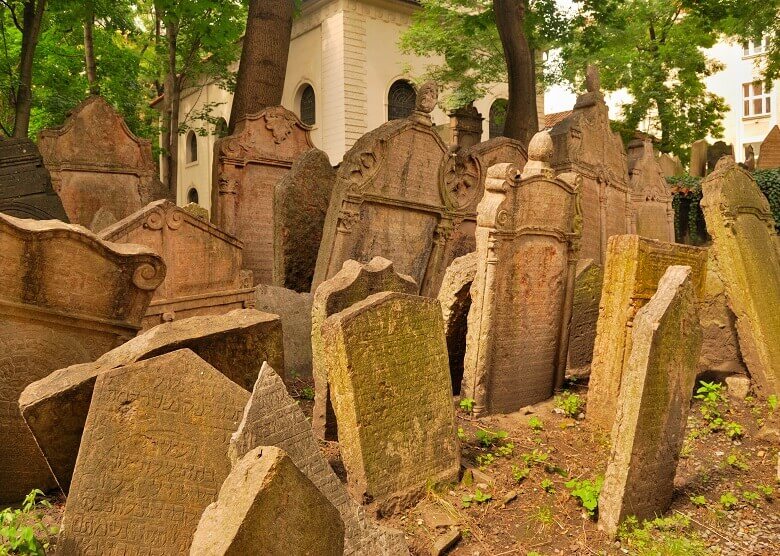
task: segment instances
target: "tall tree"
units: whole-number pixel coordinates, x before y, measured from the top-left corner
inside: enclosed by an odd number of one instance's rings
[[[294,0],[250,0],[246,29],[238,72],[228,131],[232,133],[237,122],[249,114],[257,112],[268,106],[281,104],[288,58],[294,8]]]

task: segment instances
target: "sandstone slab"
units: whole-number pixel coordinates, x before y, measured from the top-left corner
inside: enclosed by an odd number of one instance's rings
[[[742,359],[736,325],[736,317],[729,307],[724,284],[720,274],[715,256],[709,255],[707,261],[707,272],[704,297],[699,310],[700,320],[703,333],[703,339],[699,365],[699,373],[710,371],[714,371],[718,373],[731,373],[746,374],[747,370]]]
[[[759,169],[780,168],[780,128],[776,124],[767,135],[761,144],[757,166]]]
[[[572,306],[572,318],[569,329],[568,361],[566,367],[578,374],[589,372],[589,368],[592,361],[603,281],[603,267],[597,264],[591,259],[580,259],[577,263],[575,283]]]
[[[311,322],[313,294],[296,292],[284,288],[260,284],[255,289],[255,306],[258,310],[277,315],[281,318],[283,332],[285,365],[284,366],[284,376],[291,379],[297,376],[312,377],[312,349],[311,338],[312,322]]]
[[[630,233],[663,241],[675,242],[674,215],[674,210],[672,206],[672,195],[662,170],[655,157],[650,139],[644,139],[639,156],[632,160],[629,166],[630,181],[631,219]]]

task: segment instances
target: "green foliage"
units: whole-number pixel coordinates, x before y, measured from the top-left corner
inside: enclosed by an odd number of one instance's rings
[[[622,545],[631,554],[651,556],[704,556],[708,554],[707,546],[701,538],[694,532],[690,530],[690,519],[686,516],[674,514],[673,516],[646,521],[640,525],[635,517],[625,519],[619,530],[618,537]]]
[[[506,439],[508,435],[507,431],[499,431],[495,432],[485,429],[478,429],[475,434],[475,436],[480,445],[485,448],[489,448],[495,445],[500,441]]]
[[[57,527],[48,526],[44,523],[42,510],[52,507],[46,499],[37,501],[37,497],[43,497],[43,492],[37,489],[27,495],[20,509],[7,508],[0,511],[0,554],[13,554],[43,556],[50,545],[53,538],[57,533]]]
[[[529,420],[528,424],[531,429],[538,432],[543,430],[543,423],[541,419],[537,416],[532,416]]]
[[[554,484],[550,479],[546,478],[541,481],[540,485],[543,490],[548,493],[555,493]]]
[[[730,466],[741,471],[745,471],[749,469],[749,466],[744,460],[738,453],[731,453],[728,457],[727,455],[726,463]]]
[[[765,498],[768,502],[774,498],[774,489],[768,485],[760,484],[755,487]]]
[[[702,495],[698,495],[696,496],[692,496],[691,495],[690,500],[694,505],[698,507],[702,507],[707,505],[707,501],[705,497]]]
[[[467,508],[474,504],[483,504],[488,502],[492,499],[492,495],[489,493],[484,493],[479,489],[477,489],[474,494],[467,494],[462,497],[462,507]]]
[[[490,453],[483,454],[477,455],[476,460],[477,463],[480,468],[484,468],[490,466],[495,460],[494,454]]]
[[[734,440],[741,439],[744,435],[744,431],[743,427],[739,424],[735,422],[726,422],[724,427],[725,433],[730,439]]]
[[[737,497],[731,492],[726,492],[721,496],[719,501],[721,505],[725,510],[729,511],[735,508],[739,501]]]
[[[773,394],[772,394],[768,397],[767,402],[770,412],[775,412],[778,407],[778,399],[777,395]]]
[[[504,457],[509,457],[513,454],[514,448],[514,443],[506,443],[496,447],[493,452],[495,456]]]
[[[471,398],[464,398],[460,400],[459,405],[460,409],[465,412],[470,414],[473,412],[474,400]]]
[[[467,436],[463,428],[462,427],[458,427],[457,431],[457,435],[460,440],[465,442],[467,440]]]
[[[600,476],[593,480],[584,480],[580,481],[575,479],[566,482],[564,486],[569,490],[572,497],[577,498],[590,517],[594,517],[597,511],[599,495],[603,484],[604,478]]]
[[[314,400],[315,396],[315,392],[313,388],[308,386],[303,388],[300,392],[300,398],[307,400]]]
[[[581,413],[584,406],[584,400],[577,394],[565,390],[555,397],[555,406],[564,412],[564,414],[572,418],[576,418]]]
[[[753,491],[744,491],[742,495],[743,500],[752,506],[756,506],[763,497],[757,493]]]
[[[520,467],[513,464],[512,468],[512,475],[515,482],[519,483],[525,480],[530,474],[530,468],[526,466],[527,467]]]
[[[752,174],[762,192],[768,200],[778,231],[780,232],[780,168],[757,170]]]

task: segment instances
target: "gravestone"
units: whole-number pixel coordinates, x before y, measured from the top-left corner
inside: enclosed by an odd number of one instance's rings
[[[283,369],[282,327],[278,316],[251,310],[237,310],[224,315],[194,317],[160,325],[110,351],[92,363],[83,363],[58,370],[28,386],[19,397],[19,406],[27,424],[63,491],[68,491],[97,377],[113,369],[187,347],[235,383],[247,390],[251,390],[264,360]]]
[[[274,254],[275,203],[274,199],[277,183],[288,174],[297,158],[314,147],[310,137],[310,127],[303,124],[295,114],[280,106],[271,106],[236,123],[235,133],[217,141],[214,147],[214,158],[211,218],[215,226],[245,242],[244,261],[245,267],[252,271],[255,284],[271,284],[273,280]],[[291,245],[300,240],[302,245],[311,245],[308,239],[295,235],[287,238]],[[324,205],[313,209],[314,214],[328,206],[326,200]],[[297,199],[302,204],[306,197],[302,193]],[[318,196],[313,199],[320,203],[324,196]]]
[[[328,318],[322,325],[331,394],[339,429],[339,445],[346,470],[348,490],[356,500],[373,505],[380,515],[387,515],[416,502],[428,486],[457,479],[460,465],[459,443],[457,437],[441,311],[438,300],[394,292],[383,292],[371,296]]]
[[[719,160],[725,156],[734,157],[734,150],[733,145],[726,144],[724,141],[716,141],[712,146],[708,147],[707,154],[707,174],[713,172]]]
[[[629,166],[632,209],[632,224],[630,232],[641,236],[663,241],[674,242],[675,238],[674,221],[674,210],[672,204],[672,194],[661,169],[655,158],[651,141],[644,140],[640,153]]]
[[[637,313],[633,322],[633,342],[617,404],[617,413],[612,431],[611,451],[599,502],[599,527],[614,539],[622,521],[629,516],[635,516],[640,522],[664,514],[672,501],[677,463],[683,445],[692,390],[694,385],[702,333],[698,323],[697,304],[690,266],[669,266],[660,281],[656,293]]]
[[[662,242],[634,235],[623,235],[610,238],[606,263],[596,337],[593,353],[586,414],[590,422],[605,431],[611,430],[617,409],[617,399],[628,358],[631,352],[633,321],[638,310],[647,304],[656,291],[660,280],[669,266],[682,265],[692,267],[691,279],[699,302],[704,298],[707,260],[707,250],[691,246]]]
[[[685,174],[685,170],[682,165],[679,159],[676,155],[670,155],[667,153],[661,153],[656,159],[664,177],[671,177],[683,175]]]
[[[725,286],[717,265],[717,261],[711,253],[707,260],[707,273],[704,299],[700,305],[699,313],[703,336],[701,352],[699,363],[699,373],[713,371],[723,374],[747,374],[747,370],[742,360],[736,326],[736,317],[728,305]]]
[[[460,172],[464,179],[472,177],[467,174],[477,168],[480,172],[477,181],[481,188],[486,179],[488,170],[491,166],[501,163],[513,163],[519,168],[523,168],[528,160],[528,154],[526,149],[520,141],[501,136],[477,144],[468,149],[460,150],[455,157],[461,161]],[[477,204],[481,199],[481,195],[476,200]],[[476,211],[476,203],[473,210]]]
[[[270,446],[262,446],[250,451],[236,463],[220,488],[218,498],[205,509],[197,526],[190,549],[191,556],[241,556],[260,552],[268,556],[309,555],[338,556],[344,555],[344,525],[337,510],[296,466],[283,450]]]
[[[756,168],[756,162],[755,153],[754,149],[752,145],[748,145],[744,147],[745,155],[745,161],[744,166],[747,170],[753,172]],[[780,165],[780,159],[777,164]]]
[[[630,225],[630,209],[631,205],[628,180],[627,156],[620,135],[610,129],[609,111],[600,88],[598,72],[593,66],[589,66],[586,83],[587,92],[579,96],[571,114],[549,130],[555,147],[551,165],[557,173],[572,172],[582,177],[581,198],[583,225],[580,257],[593,259],[598,264],[603,264],[608,238],[613,235],[627,233]]]
[[[482,136],[484,119],[472,102],[467,105],[449,112],[451,136],[450,146],[454,148],[466,149],[480,143]]]
[[[312,365],[315,387],[315,403],[312,420],[312,426],[318,437],[330,440],[337,440],[336,421],[331,402],[324,343],[322,335],[322,324],[330,316],[341,311],[373,294],[385,291],[395,291],[412,294],[417,293],[417,285],[411,277],[396,273],[392,262],[381,257],[374,257],[368,264],[362,264],[352,260],[346,261],[341,271],[318,286],[314,294],[311,315],[311,331]]]
[[[757,166],[760,169],[780,168],[780,127],[774,125],[761,144]]]
[[[255,309],[280,316],[282,322],[284,346],[284,377],[293,378],[297,376],[312,377],[312,344],[311,340],[312,320],[312,307],[313,293],[300,293],[279,287],[260,284],[255,289]]]
[[[703,198],[701,204],[709,233],[714,241],[712,247],[725,288],[729,304],[737,319],[736,324],[742,356],[752,377],[764,395],[780,394],[780,270],[780,252],[775,224],[768,202],[749,173],[735,164],[732,158],[723,158],[713,173],[702,184]]]
[[[38,148],[33,141],[27,138],[8,138],[0,140],[0,212],[19,218],[42,220],[57,219],[68,222],[61,200],[52,187],[50,174],[44,165]]]
[[[186,554],[203,511],[216,497],[221,484],[231,470],[227,453],[230,436],[237,426],[249,394],[192,352],[184,349],[108,371],[97,377],[56,548],[60,554]]]
[[[250,278],[242,268],[243,243],[207,222],[198,218],[167,200],[158,200],[100,232],[100,237],[108,242],[140,244],[149,247],[161,255],[166,264],[166,278],[157,290],[144,319],[144,328],[148,329],[163,322],[200,315],[221,314],[240,308],[254,307],[254,293]]]
[[[244,413],[241,423],[231,438],[229,456],[234,463],[259,446],[274,446],[287,452],[292,461],[339,511],[345,525],[344,554],[350,556],[409,555],[402,533],[379,526],[365,515],[364,509],[350,497],[345,487],[333,471],[323,455],[309,423],[300,406],[290,395],[281,379],[268,364],[264,364]]]
[[[51,174],[54,189],[60,197],[71,222],[98,231],[140,209],[152,201],[166,196],[167,192],[157,177],[150,141],[139,138],[131,132],[122,118],[101,96],[92,95],[70,112],[62,127],[42,130],[39,135],[39,147],[45,164]]]
[[[575,376],[589,373],[592,360],[603,280],[603,268],[591,259],[580,259],[577,263],[574,294],[572,305],[572,318],[569,330],[569,338],[567,367]]]
[[[19,395],[27,385],[64,366],[93,360],[136,334],[154,291],[165,276],[164,262],[150,250],[136,245],[118,245],[104,242],[82,228],[57,221],[24,220],[0,214],[0,357],[0,438],[6,439],[0,445],[0,503],[19,501],[34,488],[45,490],[54,486],[54,480],[34,439],[23,420],[18,404]]]
[[[291,168],[289,173],[276,183],[273,198],[274,225],[273,234],[274,247],[273,270],[273,284],[299,292],[310,292],[326,213],[336,175],[326,153],[318,149],[310,149],[297,158]]]
[[[691,146],[691,150],[689,170],[689,174],[692,176],[703,177],[706,175],[707,165],[707,155],[709,147],[708,143],[703,139],[694,142]]]
[[[445,144],[434,129],[430,114],[437,102],[437,86],[430,82],[420,86],[415,110],[410,117],[388,122],[361,137],[344,157],[339,169],[324,227],[312,288],[335,275],[349,258],[365,264],[376,255],[393,261],[397,270],[412,277],[418,285],[420,294],[433,297],[437,294],[445,269],[452,259],[474,250],[475,207],[482,193],[480,170],[474,157],[464,159],[450,154]]]
[[[529,144],[529,160],[522,174],[512,163],[491,166],[485,186],[485,194],[479,206],[477,236],[477,270],[471,289],[472,302],[468,317],[468,333],[462,390],[463,396],[474,400],[473,414],[506,413],[551,397],[554,389],[561,386],[565,374],[569,324],[571,317],[576,265],[582,218],[579,211],[578,188],[555,174],[550,165],[553,147],[549,132],[539,132]]]

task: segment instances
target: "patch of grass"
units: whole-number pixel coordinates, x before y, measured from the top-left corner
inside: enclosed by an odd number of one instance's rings
[[[543,423],[541,419],[537,416],[532,416],[529,420],[528,424],[531,429],[538,432],[543,430]]]
[[[749,469],[749,465],[744,461],[738,453],[735,452],[726,457],[726,463],[730,466],[734,468],[742,471],[746,471]]]
[[[40,489],[35,489],[26,496],[20,509],[6,508],[0,511],[0,554],[7,554],[44,556],[49,548],[52,540],[58,531],[57,527],[45,525],[43,510],[52,507],[47,500],[37,500],[45,495]]]
[[[692,496],[689,498],[691,502],[692,503],[696,506],[699,507],[703,507],[707,505],[707,501],[705,497],[702,495],[698,495],[696,496]]]
[[[519,483],[525,480],[529,476],[531,471],[529,467],[520,467],[513,464],[512,468],[512,475],[515,482]]]
[[[303,388],[300,392],[299,396],[301,399],[310,400],[314,400],[315,396],[315,392],[314,388],[308,386]]]
[[[563,411],[564,414],[572,418],[576,418],[581,413],[584,406],[584,400],[577,394],[565,390],[555,397],[555,407]]]
[[[489,448],[508,437],[507,431],[499,431],[495,432],[485,429],[480,429],[476,431],[475,436],[479,444],[484,448]]]
[[[571,496],[579,500],[581,504],[586,511],[589,517],[595,517],[598,507],[598,501],[600,492],[603,485],[604,478],[600,476],[592,480],[585,480],[579,481],[575,479],[568,481],[564,485],[570,492]]]
[[[619,528],[618,537],[624,549],[627,549],[629,554],[647,556],[704,556],[708,554],[706,545],[696,533],[690,530],[690,519],[684,516],[674,515],[673,516],[646,521],[640,525],[635,517],[628,517]]]
[[[721,505],[725,510],[729,511],[733,509],[737,506],[739,501],[736,496],[731,492],[726,492],[721,496],[719,501]]]
[[[463,496],[461,501],[464,508],[467,508],[474,504],[483,504],[488,502],[492,499],[492,495],[489,493],[485,493],[478,489],[477,489],[474,494],[468,494]]]
[[[546,479],[546,478],[541,481],[540,486],[544,491],[550,494],[555,492],[554,485],[554,483],[549,479]]]

